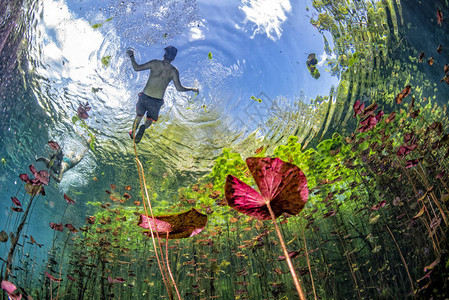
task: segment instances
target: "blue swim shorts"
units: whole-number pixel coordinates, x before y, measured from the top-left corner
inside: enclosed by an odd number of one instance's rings
[[[155,122],[158,120],[159,113],[161,108],[164,103],[163,99],[159,99],[151,97],[142,92],[138,94],[139,98],[137,103],[136,106],[136,112],[138,117],[144,117],[142,116],[146,113],[147,117]]]

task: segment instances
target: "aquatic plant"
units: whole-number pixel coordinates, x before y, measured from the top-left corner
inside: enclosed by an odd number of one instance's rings
[[[301,299],[305,299],[305,295],[301,287],[284,241],[275,220],[284,212],[293,215],[297,215],[303,209],[308,197],[307,180],[302,171],[294,165],[284,162],[277,158],[257,158],[253,157],[246,160],[247,165],[256,182],[261,194],[234,176],[228,175],[226,180],[225,191],[226,198],[228,205],[240,212],[261,220],[271,219],[275,227],[298,293]]]

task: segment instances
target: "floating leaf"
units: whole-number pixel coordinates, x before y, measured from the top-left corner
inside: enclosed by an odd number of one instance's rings
[[[371,207],[371,210],[377,210],[386,205],[386,201],[385,200],[381,200],[379,203]]]
[[[65,200],[69,203],[67,204],[72,204],[72,205],[76,202],[73,200],[68,196],[64,193],[64,195],[63,195]]]
[[[360,100],[358,100],[354,103],[353,107],[354,111],[354,117],[355,117],[360,114],[364,111],[364,107],[365,105],[363,102],[362,104]]]
[[[71,231],[69,232],[75,233],[79,232],[78,231],[72,224],[65,224],[65,228],[66,227]]]
[[[8,235],[3,229],[0,233],[0,242],[7,242],[9,237],[8,236]]]
[[[261,153],[264,148],[264,146],[261,146],[255,150],[255,154],[257,154]]]
[[[438,8],[436,13],[437,17],[437,22],[439,26],[442,26],[443,20],[443,15],[441,10],[439,9]]]
[[[56,142],[54,141],[48,141],[48,146],[49,144],[50,148],[56,151],[60,150],[61,149],[60,145]]]
[[[63,227],[62,223],[54,223],[50,222],[49,224],[52,229],[57,231],[61,231],[61,232],[63,231]]]
[[[419,56],[419,63],[422,63],[425,56],[425,53],[423,52],[421,52]]]
[[[91,110],[91,107],[90,107],[88,102],[85,103],[87,104],[82,104],[80,103],[78,108],[77,110],[77,114],[80,119],[87,119],[89,117],[88,112],[89,111]],[[73,122],[73,117],[72,120]]]
[[[394,112],[390,113],[390,114],[385,121],[387,124],[393,122],[396,116],[396,112]]]
[[[411,219],[414,220],[420,217],[421,216],[422,216],[425,211],[425,206],[423,205],[419,212]]]
[[[405,168],[410,168],[415,166],[419,164],[419,159],[414,159],[406,161],[405,166]]]
[[[138,224],[140,227],[151,230],[155,225],[155,229],[161,237],[165,237],[168,232],[168,239],[174,239],[185,238],[193,236],[201,232],[207,224],[207,215],[200,213],[194,207],[188,211],[171,215],[155,216],[154,219],[152,217],[141,214]]]
[[[409,95],[411,91],[411,87],[412,86],[408,85],[402,90],[402,92],[397,95],[395,99],[396,103],[398,104],[402,103],[403,99]]]
[[[369,218],[369,223],[372,224],[376,224],[378,221],[380,217],[380,215],[378,214],[372,213]]]
[[[17,198],[18,197],[11,197],[12,202],[16,205],[20,207],[22,206],[21,203]]]
[[[284,162],[278,158],[263,158],[251,157],[246,160],[247,165],[253,176],[260,191],[260,194],[248,185],[232,175],[227,176],[225,187],[225,196],[229,205],[238,211],[261,220],[266,220],[271,218],[267,206],[268,201],[276,218],[285,212],[292,215],[295,215],[302,211],[307,200],[308,196],[307,180],[303,172],[296,166],[292,164]]]
[[[2,281],[1,284],[1,288],[7,292],[9,299],[14,300],[18,300],[22,299],[22,295],[18,293],[17,287],[12,283],[8,281]]]
[[[335,216],[337,212],[334,210],[332,210],[328,212],[324,214],[323,213],[323,218],[326,218],[330,217]]]
[[[51,280],[55,282],[60,282],[64,280],[62,279],[58,279],[53,276],[45,271],[44,272],[46,276],[47,277]]]
[[[300,251],[289,251],[288,254],[290,258],[294,258],[298,256],[300,253]],[[278,256],[278,260],[281,261],[286,259],[286,257],[282,255],[280,256]]]
[[[86,217],[86,222],[89,224],[94,224],[96,220],[96,217],[94,216],[89,216],[91,217]]]
[[[424,268],[424,272],[426,272],[433,269],[438,263],[439,265],[440,260],[440,256],[439,255],[435,261],[434,261],[429,265]]]
[[[31,183],[26,183],[25,186],[25,190],[29,195],[34,196],[38,194],[39,193],[45,196],[45,191],[43,186],[38,185],[34,185]]]
[[[104,67],[108,67],[110,65],[111,55],[107,55],[107,56],[102,57],[101,62],[103,66]]]

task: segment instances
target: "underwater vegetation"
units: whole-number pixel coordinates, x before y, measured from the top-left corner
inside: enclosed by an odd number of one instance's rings
[[[41,246],[33,237],[22,233],[33,204],[45,195],[43,188],[48,182],[48,173],[29,166],[34,179],[25,174],[19,175],[23,183],[12,200],[10,218],[16,226],[13,233],[1,232],[1,243],[11,242],[8,258],[3,262],[2,287],[10,297],[64,298],[91,299],[139,298],[165,294],[170,298],[280,299],[293,297],[310,298],[411,298],[447,297],[449,268],[447,243],[449,128],[445,106],[437,106],[427,99],[415,100],[411,85],[396,95],[396,110],[386,114],[377,103],[354,102],[352,114],[358,125],[346,138],[336,133],[313,148],[303,149],[296,136],[291,136],[286,144],[275,147],[271,155],[267,156],[267,146],[254,149],[254,156],[244,160],[240,154],[226,149],[216,160],[213,169],[196,184],[180,189],[178,201],[156,201],[152,212],[141,207],[146,197],[139,201],[133,198],[154,194],[150,185],[139,191],[122,181],[112,184],[101,201],[90,202],[97,212],[85,218],[85,225],[78,228],[64,222],[64,216],[48,224],[54,232],[54,240],[45,267],[36,269],[30,274],[27,270],[35,264],[31,255],[24,255]],[[68,209],[78,202],[64,194]],[[18,244],[28,250],[17,252]],[[49,146],[57,148],[56,143],[51,142]]]
[[[369,56],[380,57],[393,73],[412,73],[411,65],[391,63],[387,49],[397,32],[387,32],[384,21],[376,23],[381,16],[397,17],[393,8],[367,7],[367,18],[359,20],[341,1],[313,1],[320,13],[314,22],[318,30],[331,30],[336,37],[338,59],[328,64],[332,71],[341,75],[343,81],[337,92],[337,102],[347,96],[350,101],[334,111],[330,110],[332,98],[321,105],[329,105],[322,128],[332,126],[333,114],[346,114],[343,124],[354,124],[325,136],[324,129],[317,130],[311,143],[295,134],[280,144],[263,141],[246,155],[230,149],[223,149],[210,172],[195,183],[178,189],[167,180],[162,189],[177,192],[175,199],[158,194],[137,158],[140,183],[128,182],[125,176],[116,177],[101,197],[93,199],[70,192],[54,200],[67,203],[62,215],[46,221],[53,236],[51,245],[43,245],[41,236],[28,235],[29,226],[35,207],[47,198],[44,188],[49,182],[48,170],[38,170],[30,164],[29,174],[19,174],[20,184],[11,199],[7,225],[0,233],[0,243],[7,249],[1,264],[2,298],[21,299],[148,299],[159,297],[174,299],[287,299],[350,299],[444,299],[449,297],[448,213],[449,197],[449,125],[446,106],[436,104],[434,96],[423,97],[423,89],[400,76],[384,76],[389,80],[381,81],[369,73],[380,60],[370,61]],[[422,52],[412,57],[423,68],[439,68],[441,76],[438,80],[439,88],[446,88],[448,68]],[[87,201],[92,213],[79,217],[78,224],[67,221],[66,212]],[[92,134],[84,121],[89,117],[90,105],[80,104],[72,121]],[[350,38],[342,34],[345,23],[355,25]],[[360,92],[351,92],[346,82],[359,81]],[[42,248],[47,249],[44,265],[37,260],[36,254]],[[436,10],[436,25],[441,26],[444,20],[441,10]],[[369,48],[365,42],[354,43],[353,39],[364,40],[365,36],[371,38]],[[316,58],[309,57],[308,67],[316,67]],[[56,151],[61,147],[51,140],[48,146]],[[376,84],[379,88],[375,94],[368,89]],[[426,88],[431,90],[436,86],[423,81]],[[436,52],[444,54],[444,46],[439,45]],[[369,79],[359,75],[365,71]],[[104,67],[110,64],[105,56]],[[263,101],[253,96],[250,100]]]

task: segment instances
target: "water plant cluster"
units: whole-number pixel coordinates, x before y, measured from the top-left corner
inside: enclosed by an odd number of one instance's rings
[[[353,107],[353,118],[357,120],[357,126],[351,134],[345,137],[335,132],[331,139],[323,140],[314,148],[303,149],[296,136],[291,136],[286,144],[277,146],[270,155],[298,167],[306,175],[309,199],[302,212],[295,216],[283,212],[277,221],[287,249],[307,298],[365,298],[378,297],[399,298],[405,295],[412,297],[447,297],[447,277],[449,273],[449,259],[447,253],[447,206],[449,198],[447,165],[449,136],[445,106],[437,106],[427,99],[415,100],[410,94],[412,88],[408,86],[396,96],[397,109],[387,114],[375,103],[356,102]],[[249,186],[255,186],[254,178],[241,155],[226,148],[217,160],[211,172],[194,185],[179,190],[179,198],[175,201],[154,201],[155,215],[186,211],[195,209],[208,218],[207,225],[193,235],[191,231],[182,239],[166,240],[162,234],[154,246],[149,231],[138,226],[145,214],[139,196],[141,192],[121,183],[111,184],[102,200],[89,203],[98,209],[94,214],[85,218],[86,225],[79,228],[64,223],[64,217],[48,224],[54,233],[55,242],[49,251],[46,265],[38,267],[31,254],[42,245],[22,231],[35,197],[42,197],[44,183],[48,181],[48,173],[29,167],[35,178],[21,174],[27,198],[12,197],[11,224],[16,226],[13,233],[1,232],[2,242],[11,242],[10,257],[3,262],[2,275],[4,281],[16,286],[10,293],[46,298],[104,299],[146,297],[152,295],[176,296],[173,287],[168,289],[161,277],[155,247],[165,254],[165,265],[169,267],[179,295],[183,298],[277,299],[294,297],[297,293],[272,221],[242,214],[230,207],[225,197],[226,183],[231,175]],[[254,158],[268,156],[266,146],[254,150]],[[68,208],[77,200],[64,195]]]

